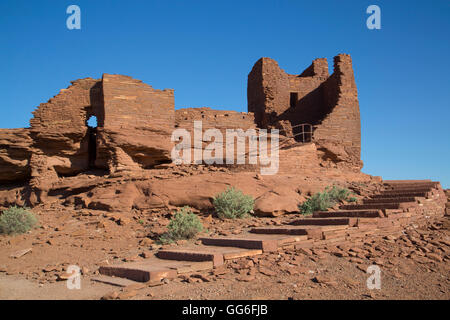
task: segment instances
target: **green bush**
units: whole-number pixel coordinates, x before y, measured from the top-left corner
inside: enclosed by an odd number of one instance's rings
[[[199,217],[195,214],[192,211],[188,206],[182,208],[176,213],[174,217],[170,222],[168,226],[168,231],[159,238],[160,242],[165,243],[170,243],[174,241],[186,239],[190,239],[194,238],[197,234],[203,230],[203,226],[201,221]]]
[[[213,204],[217,213],[218,217],[223,218],[231,219],[242,218],[246,217],[253,210],[254,204],[254,199],[249,195],[244,195],[242,191],[238,190],[232,187],[219,194],[214,198]]]
[[[355,202],[357,198],[349,196],[353,194],[347,189],[334,186],[331,188],[327,186],[323,192],[319,192],[315,194],[306,201],[303,204],[299,205],[299,209],[302,214],[307,215],[311,214],[315,211],[323,211],[335,205],[339,201],[344,201]]]
[[[14,206],[4,210],[0,217],[0,234],[9,234],[7,235],[16,234],[21,234],[26,232],[33,228],[38,222],[37,218],[29,211],[25,208]]]
[[[330,189],[328,186],[325,190],[329,195],[332,200],[337,201],[343,201],[343,200],[347,201],[351,193],[350,190],[343,188],[339,188],[335,186],[334,186]]]

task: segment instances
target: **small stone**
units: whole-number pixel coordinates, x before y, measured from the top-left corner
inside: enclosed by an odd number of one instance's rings
[[[275,276],[276,274],[276,272],[267,268],[263,267],[259,267],[259,272],[265,275],[270,276]]]
[[[309,256],[312,255],[312,251],[310,249],[306,248],[301,248],[299,249],[298,250],[298,251],[304,254]]]
[[[203,222],[206,224],[208,224],[212,223],[213,219],[211,214],[209,215],[203,219]]]
[[[191,278],[195,278],[199,279],[204,282],[210,282],[210,279],[204,275],[200,274],[195,274],[191,275]]]
[[[143,238],[139,243],[140,246],[144,246],[147,247],[151,246],[154,242],[152,239],[148,238]]]
[[[152,250],[159,250],[161,247],[161,245],[153,244],[150,246],[151,251]]]
[[[73,273],[69,273],[65,272],[61,274],[59,274],[57,275],[57,279],[55,280],[60,281],[65,281],[69,279],[71,279],[69,278],[75,274]]]
[[[122,226],[129,224],[132,221],[129,219],[124,217],[120,217],[118,221],[118,224]]]
[[[367,267],[366,267],[362,265],[358,264],[357,266],[356,264],[356,268],[360,270],[365,273],[367,272]]]
[[[101,297],[101,300],[114,300],[118,298],[119,294],[118,292],[114,291],[109,293],[108,293]]]
[[[322,284],[331,285],[337,285],[337,281],[334,279],[330,277],[327,277],[322,275],[318,275],[312,279],[314,282]]]
[[[32,248],[26,248],[28,249],[21,250],[14,253],[9,256],[12,258],[17,259],[23,256],[32,251]]]
[[[129,291],[125,291],[119,294],[118,297],[119,300],[127,300],[136,296],[139,293],[135,290],[131,290]]]
[[[438,262],[442,262],[443,260],[441,256],[435,253],[428,253],[427,252],[426,257],[434,261]]]
[[[141,256],[145,259],[147,259],[153,256],[153,253],[152,253],[148,251],[145,251],[141,253]]]
[[[348,255],[348,254],[342,251],[336,251],[338,250],[334,251],[333,250],[332,254],[338,257],[347,257]]]
[[[143,289],[147,287],[147,284],[145,283],[135,283],[137,284],[132,284],[127,286],[122,290],[124,291],[135,291]]]

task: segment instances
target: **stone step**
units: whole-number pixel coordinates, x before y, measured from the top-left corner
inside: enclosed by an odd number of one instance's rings
[[[205,261],[211,261],[214,267],[217,267],[223,264],[225,260],[227,260],[262,254],[262,249],[247,249],[231,247],[211,246],[200,245],[193,247],[185,247],[174,249],[167,249],[161,250],[157,253],[157,257],[161,259],[184,261],[194,261],[198,262]]]
[[[437,187],[437,185],[400,185],[396,186],[384,186],[384,190],[406,190],[423,189],[433,189]]]
[[[423,179],[421,180],[383,180],[383,183],[386,184],[395,184],[412,183],[429,183],[433,181],[430,179]]]
[[[412,186],[418,186],[435,187],[439,185],[440,183],[437,181],[428,181],[426,182],[406,182],[402,183],[396,182],[398,183],[393,182],[387,183],[385,181],[384,185],[389,187],[393,187]]]
[[[301,226],[285,225],[287,226],[271,227],[262,227],[250,229],[252,233],[271,235],[298,235],[298,240],[293,244],[305,241],[311,239],[323,239],[323,233],[327,231],[335,231],[347,229],[350,226],[346,225],[339,225],[323,226],[317,225]]]
[[[115,286],[122,287],[127,287],[127,286],[139,284],[140,283],[126,278],[115,277],[103,275],[100,275],[93,278],[91,278],[91,281],[103,283]]]
[[[203,245],[212,246],[235,247],[249,249],[258,249],[264,252],[272,252],[277,251],[278,248],[288,244],[291,244],[299,241],[303,238],[300,236],[285,236],[269,234],[260,234],[258,235],[247,234],[243,235],[239,235],[231,237],[223,237],[213,238],[209,237],[201,238],[200,239]]]
[[[169,279],[174,278],[179,274],[204,270],[209,270],[213,268],[213,261],[207,261],[199,262],[179,261],[163,260],[156,257],[152,257],[142,261],[122,263],[115,265],[107,265],[99,267],[99,274],[112,277],[124,278],[138,282],[158,282],[165,278]]]
[[[434,187],[438,185],[440,183],[438,182],[434,182],[430,181],[432,182],[414,183],[384,183],[384,186],[393,187],[404,187],[417,186]]]
[[[374,210],[350,210],[328,211],[318,211],[313,213],[313,218],[330,218],[337,217],[342,218],[346,217],[351,218],[359,218],[357,217],[365,218],[369,218],[382,217],[383,215],[382,211],[380,210],[372,209]]]
[[[371,197],[372,199],[385,198],[394,198],[399,197],[397,198],[410,197],[426,197],[428,196],[428,192],[385,192],[381,194],[372,195]]]
[[[393,197],[395,198],[390,197],[386,197],[386,198],[364,199],[363,202],[364,204],[368,204],[385,203],[391,203],[410,202],[415,202],[417,199],[414,197]]]
[[[428,188],[421,187],[417,188],[399,188],[385,189],[381,191],[380,190],[380,194],[389,193],[398,193],[417,192],[430,192],[432,188]]]
[[[307,218],[295,220],[290,223],[293,225],[300,225],[305,226],[312,225],[323,226],[344,225],[348,225],[353,226],[357,223],[357,218],[343,217],[317,218],[311,217],[313,218]]]
[[[352,210],[357,209],[355,210],[366,209],[401,209],[415,206],[418,204],[414,202],[398,202],[396,203],[387,203],[365,204],[360,204],[346,205],[342,205],[341,204],[340,209],[347,210]]]

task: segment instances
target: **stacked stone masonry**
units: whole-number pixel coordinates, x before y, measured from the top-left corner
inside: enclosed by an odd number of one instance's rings
[[[271,129],[280,129],[280,173],[297,173],[303,169],[319,168],[325,166],[342,166],[358,172],[362,166],[360,159],[360,127],[359,108],[351,58],[342,53],[334,58],[334,73],[329,75],[327,59],[317,59],[299,75],[286,74],[271,58],[261,58],[253,67],[248,77],[248,112],[221,111],[208,108],[191,108],[175,110],[173,89],[157,90],[142,82],[127,76],[104,74],[101,80],[89,78],[77,80],[46,103],[42,103],[33,113],[29,128],[0,130],[0,183],[26,182],[34,189],[47,190],[61,177],[74,175],[94,169],[102,170],[106,173],[147,169],[172,161],[171,154],[174,144],[171,138],[174,129],[184,129],[193,134],[194,121],[202,121],[202,133],[209,129],[218,129],[225,139],[227,129],[240,129],[240,136],[253,129],[258,134],[261,129],[268,130],[268,146],[270,154]],[[299,141],[295,136],[299,129],[295,126],[304,123],[312,124],[314,129],[313,141]],[[88,127],[88,120],[96,116],[97,128]],[[240,166],[244,170],[256,170],[258,165]],[[201,148],[205,148],[210,142],[203,140]],[[246,157],[250,141],[246,140]]]
[[[322,153],[322,157],[330,159],[336,162],[343,162],[354,168],[361,168],[360,151],[361,135],[359,107],[351,57],[345,54],[340,54],[334,58],[334,72],[330,77],[326,59],[316,59],[301,75],[291,75],[286,73],[278,66],[277,62],[269,58],[262,58],[254,66],[248,77],[248,110],[254,113],[257,124],[264,128],[278,128],[289,135],[295,135],[299,133],[301,124],[309,124],[313,126],[314,141]]]

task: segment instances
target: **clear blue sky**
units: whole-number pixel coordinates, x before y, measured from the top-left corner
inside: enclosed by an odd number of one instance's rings
[[[248,0],[206,1],[184,0],[177,1],[99,0],[44,1],[2,0],[0,4],[0,85],[1,91],[0,128],[28,127],[32,110],[69,85],[69,81],[86,77],[100,78],[103,73],[116,73],[130,75],[159,89],[174,88],[176,107],[206,107],[246,111],[246,87],[247,75],[255,61],[264,56],[274,58],[286,72],[295,74],[304,70],[314,58],[326,57],[332,66],[332,57],[340,52],[352,54],[360,101],[362,128],[362,158],[365,164],[363,171],[386,179],[429,178],[440,180],[445,187],[450,187],[449,109],[450,105],[450,1],[374,1],[357,0],[353,1]],[[66,29],[66,9],[71,3],[81,7],[82,30]],[[380,5],[382,30],[366,29],[366,8],[372,4]]]

